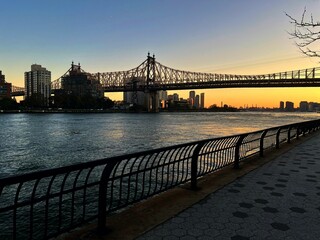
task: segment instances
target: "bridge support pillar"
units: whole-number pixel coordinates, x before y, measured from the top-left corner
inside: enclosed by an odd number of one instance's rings
[[[145,91],[146,97],[146,103],[147,111],[150,112],[159,112],[159,95],[157,91],[147,91],[146,93]]]

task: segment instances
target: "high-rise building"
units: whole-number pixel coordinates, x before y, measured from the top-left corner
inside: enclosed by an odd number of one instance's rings
[[[195,98],[196,94],[195,96],[195,91],[190,91],[189,94],[189,103],[191,107],[194,107],[195,103]]]
[[[200,107],[202,110],[205,106],[205,93],[201,93],[200,96]]]
[[[307,112],[308,110],[308,102],[306,101],[301,101],[299,107],[300,111],[303,112]]]
[[[286,101],[285,110],[288,111],[294,111],[294,103],[289,101]]]
[[[2,71],[0,69],[0,100],[4,98],[10,98],[11,96],[11,83],[7,83],[5,80],[5,75],[2,75]]]
[[[173,101],[179,101],[179,95],[176,93],[174,93],[173,96]]]
[[[282,112],[284,109],[284,102],[282,101],[280,101],[280,105],[279,108]]]
[[[34,65],[31,65],[31,71],[27,72],[25,72],[25,99],[27,99],[34,95],[39,99],[41,99],[43,107],[44,106],[48,106],[49,104],[49,99],[51,95],[51,72],[49,71],[45,68],[40,65],[36,64],[32,64]]]
[[[200,105],[200,99],[199,95],[196,95],[195,98],[194,107],[197,109],[199,109]]]

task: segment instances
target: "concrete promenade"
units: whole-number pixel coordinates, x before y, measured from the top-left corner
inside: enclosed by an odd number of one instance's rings
[[[320,135],[318,134],[312,138],[291,149],[273,160],[241,177],[208,196],[204,199],[166,221],[137,238],[141,240],[150,239],[154,240],[159,239],[171,240],[180,239],[186,240],[201,239],[230,239],[234,240],[257,239],[288,239],[316,240],[320,239]]]
[[[303,137],[289,144],[282,144],[279,150],[273,150],[265,154],[263,158],[259,157],[241,164],[241,168],[237,170],[229,167],[202,178],[198,182],[199,190],[193,192],[188,185],[175,188],[142,202],[136,204],[125,211],[109,216],[106,221],[110,232],[104,235],[98,235],[95,230],[96,224],[92,224],[58,237],[63,240],[86,239],[106,240],[115,239],[127,240],[131,239],[146,240],[162,239],[169,240],[181,239],[185,240],[202,239],[226,239],[235,240],[258,239],[299,239],[303,240],[320,239],[320,133],[315,133],[308,137]]]

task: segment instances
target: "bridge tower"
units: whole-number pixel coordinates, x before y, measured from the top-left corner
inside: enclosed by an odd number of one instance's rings
[[[159,110],[159,96],[158,91],[154,90],[150,90],[150,89],[155,83],[156,72],[155,71],[155,57],[154,53],[152,57],[151,57],[149,52],[148,51],[147,62],[147,78],[146,89],[145,91],[146,97],[147,111],[150,112],[158,112]]]

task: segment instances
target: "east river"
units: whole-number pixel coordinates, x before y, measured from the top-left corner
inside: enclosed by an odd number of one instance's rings
[[[44,169],[62,166],[129,153],[176,144],[217,137],[253,131],[260,129],[320,118],[320,113],[267,113],[253,112],[219,113],[193,112],[189,113],[128,114],[119,113],[81,114],[65,114],[61,113],[53,114],[42,113],[38,114],[0,114],[1,129],[0,134],[0,177],[24,173]]]

